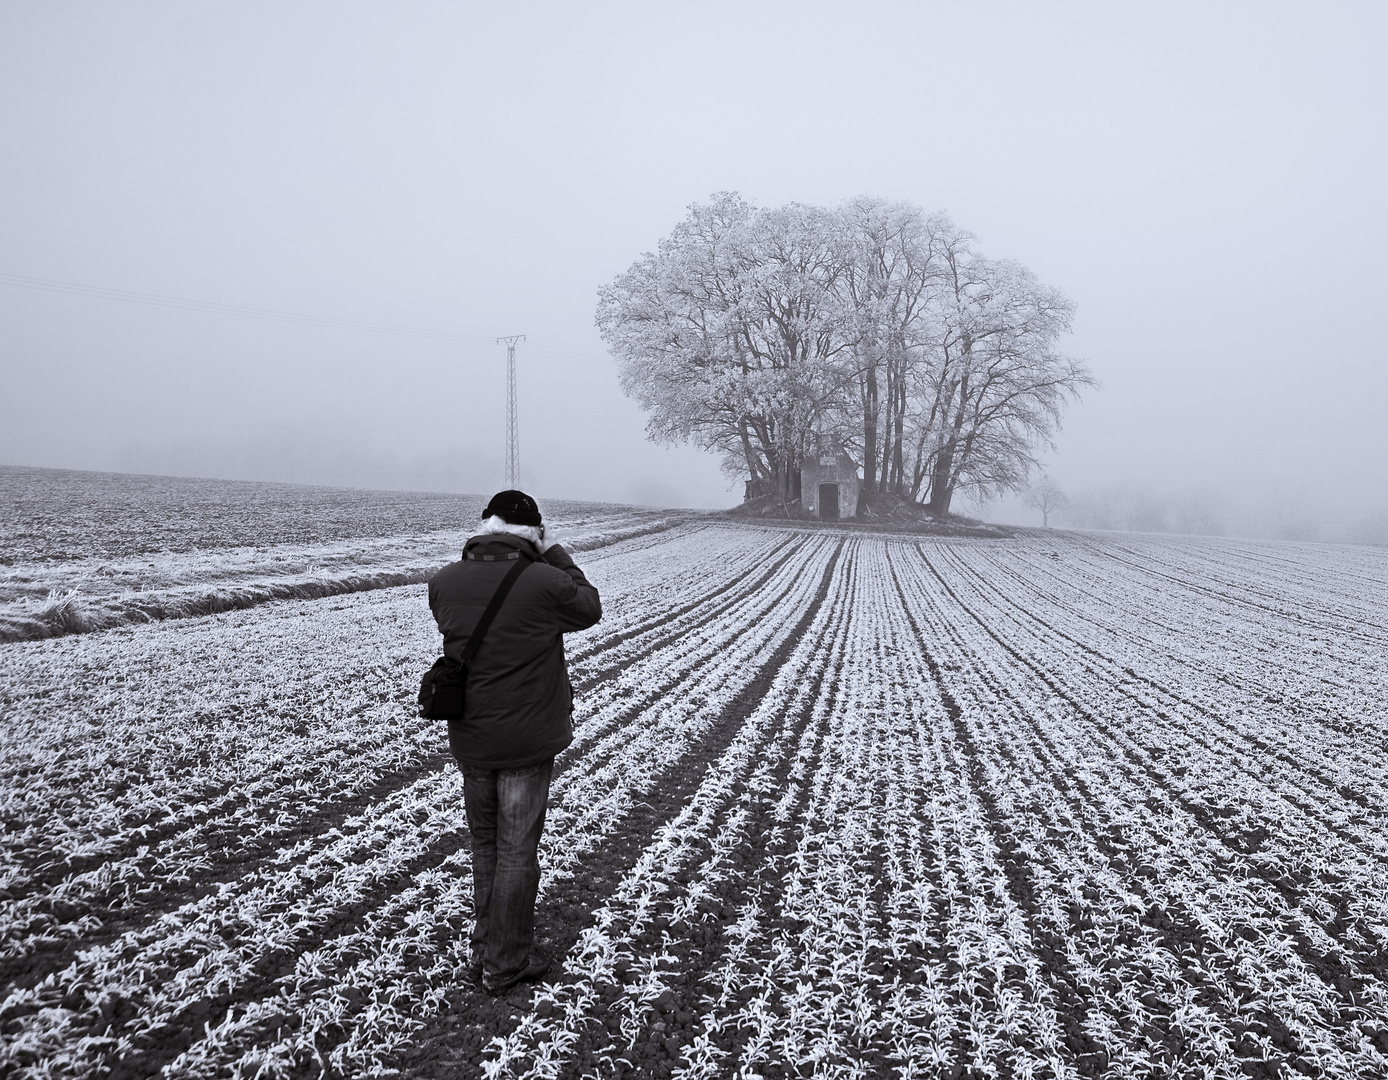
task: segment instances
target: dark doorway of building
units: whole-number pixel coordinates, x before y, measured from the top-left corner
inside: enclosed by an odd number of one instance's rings
[[[839,521],[839,485],[835,483],[821,483],[818,488],[819,517],[823,520]]]

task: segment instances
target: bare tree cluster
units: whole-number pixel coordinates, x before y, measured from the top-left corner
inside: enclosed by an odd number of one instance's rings
[[[1130,482],[1083,490],[1058,508],[1068,523],[1079,528],[1120,531],[1159,532],[1199,535],[1226,535],[1231,529],[1250,534],[1255,525],[1251,520],[1239,524],[1229,521],[1234,509],[1226,497],[1210,488],[1191,486],[1175,492],[1163,491],[1148,483]]]
[[[1320,508],[1292,486],[1256,491],[1227,492],[1205,483],[1194,483],[1169,491],[1145,482],[1121,482],[1080,491],[1055,508],[1070,526],[1087,529],[1220,536],[1236,536],[1295,541],[1330,539],[1372,543],[1374,534],[1373,515],[1365,515],[1355,523],[1328,521]],[[1026,506],[1038,505],[1028,499]]]
[[[619,365],[622,388],[650,413],[648,432],[659,441],[688,442],[722,453],[726,470],[749,479],[749,491],[788,501],[802,460],[845,448],[863,469],[863,503],[870,509],[901,498],[945,515],[958,492],[988,495],[1021,488],[1036,465],[1035,450],[1051,444],[1065,404],[1094,381],[1083,364],[1055,349],[1071,324],[1074,304],[1015,262],[988,259],[974,250],[974,238],[944,217],[909,205],[862,198],[832,209],[800,205],[761,210],[731,192],[698,206],[651,252],[601,290],[596,323]]]

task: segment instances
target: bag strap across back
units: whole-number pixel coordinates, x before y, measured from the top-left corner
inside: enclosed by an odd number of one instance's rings
[[[460,658],[461,665],[466,666],[470,664],[476,655],[486,633],[515,582],[530,563],[529,559],[521,558],[508,572],[499,585],[471,635]]]

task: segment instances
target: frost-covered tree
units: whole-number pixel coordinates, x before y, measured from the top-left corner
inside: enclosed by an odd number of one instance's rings
[[[864,471],[864,508],[886,495],[922,502],[935,514],[947,514],[956,491],[985,495],[1021,488],[1036,464],[1034,450],[1051,442],[1065,403],[1094,382],[1083,365],[1055,349],[1073,317],[1073,304],[1015,263],[985,259],[972,250],[973,238],[944,218],[905,204],[863,198],[830,210],[796,204],[758,210],[733,193],[722,193],[690,213],[657,248],[601,290],[596,323],[618,363],[621,386],[649,412],[648,433],[662,442],[690,441],[721,453],[726,471],[747,475],[750,489],[787,499],[805,455],[844,446],[857,454]]]
[[[728,472],[748,474],[755,488],[785,500],[803,456],[815,450],[848,402],[854,379],[849,329],[840,286],[849,253],[837,216],[816,207],[792,205],[777,209],[755,209],[735,194],[725,193],[695,207],[664,241],[601,291],[596,324],[617,361],[622,389],[649,411],[648,433],[662,442],[688,441],[721,452]]]
[[[858,198],[840,209],[853,247],[843,283],[852,318],[859,396],[861,436],[854,439],[863,463],[865,500],[884,493],[904,494],[907,415],[922,366],[927,362],[935,320],[932,314],[945,286],[939,250],[957,238],[968,239],[942,215],[927,216],[913,205]]]
[[[1059,290],[1042,285],[1028,270],[1014,262],[985,259],[971,251],[966,237],[957,237],[941,251],[947,283],[936,311],[935,337],[918,394],[919,406],[913,418],[915,446],[911,493],[937,515],[948,514],[954,494],[962,488],[983,496],[1019,489],[1037,464],[1035,450],[1052,446],[1065,403],[1096,382],[1081,362],[1056,350],[1059,337],[1070,330],[1074,306]]]

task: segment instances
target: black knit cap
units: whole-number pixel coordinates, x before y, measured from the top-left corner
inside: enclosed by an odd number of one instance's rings
[[[482,514],[483,519],[493,516],[498,516],[508,524],[539,527],[542,523],[541,513],[534,499],[524,492],[517,490],[504,490],[494,495]]]

